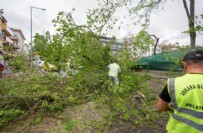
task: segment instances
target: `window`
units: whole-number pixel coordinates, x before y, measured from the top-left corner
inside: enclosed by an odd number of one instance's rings
[[[13,36],[18,38],[18,34],[14,32],[13,35]]]

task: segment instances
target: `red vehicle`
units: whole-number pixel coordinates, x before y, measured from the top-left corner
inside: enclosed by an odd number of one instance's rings
[[[3,77],[4,65],[0,64],[0,78],[2,78]]]

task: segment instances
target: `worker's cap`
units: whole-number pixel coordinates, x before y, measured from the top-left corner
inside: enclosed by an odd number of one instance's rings
[[[203,61],[203,50],[194,50],[196,51],[191,51],[186,53],[183,59],[183,61],[197,59],[202,59]]]

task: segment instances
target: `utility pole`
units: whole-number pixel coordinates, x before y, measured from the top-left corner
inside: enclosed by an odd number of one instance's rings
[[[33,65],[33,57],[32,53],[33,55],[32,46],[32,9],[39,9],[45,11],[46,11],[46,9],[37,7],[30,7],[30,11],[31,15],[30,13],[31,17],[31,24],[30,22],[31,26],[30,25],[31,29],[31,37],[30,50],[30,58],[31,62],[30,67],[32,68],[33,67],[32,63]]]

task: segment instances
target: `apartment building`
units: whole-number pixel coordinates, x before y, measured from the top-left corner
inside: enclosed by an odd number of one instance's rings
[[[143,53],[141,53],[141,57],[145,57],[154,55],[154,48],[155,50],[155,54],[163,53],[162,52],[162,48],[160,46],[156,46],[156,50],[154,46],[150,46],[147,52]]]
[[[10,36],[11,40],[13,40],[13,44],[12,45],[13,49],[13,53],[14,55],[21,54],[27,54],[28,52],[28,47],[27,47],[28,45],[24,43],[25,39],[25,38],[21,29],[11,28],[11,29],[13,32],[13,36]]]
[[[1,8],[0,13],[0,52],[1,50],[0,55],[0,62],[4,67],[4,60],[3,56],[6,54],[10,55],[9,54],[13,51],[12,50],[9,46],[14,42],[9,38],[10,35],[11,37],[13,33],[12,30],[8,27],[7,22],[8,21],[4,18],[3,14],[3,11]]]
[[[22,29],[11,28],[9,27],[6,19],[3,15],[3,9],[1,9],[0,12],[0,69],[1,71],[1,66],[6,69],[7,69],[8,65],[8,61],[16,56],[16,55],[21,54],[25,54],[25,55],[29,54],[29,48],[28,44],[24,44],[25,38],[21,30]]]
[[[134,38],[132,37],[130,38],[124,38],[123,48],[129,51],[129,53],[131,56],[132,60],[133,60],[137,57],[135,55],[136,51],[134,47]]]
[[[167,40],[162,41],[160,44],[159,44],[162,50],[162,52],[168,52],[178,50],[179,44],[177,43],[171,43]]]
[[[112,52],[115,56],[119,56],[119,50],[123,48],[123,44],[122,40],[118,39],[117,38],[114,42],[114,38],[109,37],[99,36],[99,38],[103,46],[105,46],[109,44],[109,43],[113,41],[113,44],[111,44],[111,48]]]
[[[24,55],[28,55],[29,53],[29,47],[30,47],[28,43],[24,43],[24,45],[22,47],[22,52]]]
[[[150,46],[148,50],[145,52],[141,51],[143,50],[137,49],[135,48],[134,43],[134,38],[132,37],[130,38],[125,38],[124,41],[124,48],[128,50],[131,55],[133,61],[134,60],[135,60],[139,57],[145,57],[154,55],[154,50],[155,46]],[[161,47],[160,46],[156,46],[155,54],[161,53],[162,51]]]
[[[164,44],[160,45],[160,46],[163,52],[168,52],[178,50],[178,47],[176,45],[172,44]]]
[[[4,50],[2,53],[3,53],[9,56],[10,57],[14,57],[19,54],[28,54],[29,52],[29,45],[24,43],[25,39],[25,37],[21,29],[14,28],[10,28],[7,23],[7,21],[3,15],[3,11],[1,8],[0,13],[0,49],[1,51]]]

